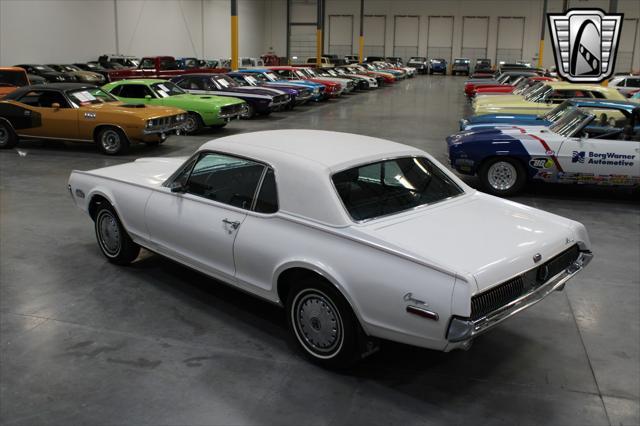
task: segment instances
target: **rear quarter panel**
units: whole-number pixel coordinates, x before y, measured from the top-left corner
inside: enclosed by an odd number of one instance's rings
[[[239,230],[234,249],[239,284],[252,292],[270,294],[274,301],[278,300],[277,285],[280,274],[290,268],[301,267],[316,271],[339,289],[351,304],[363,327],[368,334],[378,337],[434,349],[442,349],[446,346],[445,335],[452,307],[452,296],[456,278],[451,275],[357,241],[357,233],[348,238],[341,234],[349,230],[329,230],[297,220],[288,220],[277,215],[265,217],[248,215]],[[404,297],[408,293],[412,293],[413,297],[429,303],[427,309],[437,312],[441,318],[437,321],[429,320],[407,313]]]

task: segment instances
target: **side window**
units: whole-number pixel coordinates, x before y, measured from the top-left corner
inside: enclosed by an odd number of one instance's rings
[[[69,104],[65,98],[61,93],[52,91],[32,91],[24,94],[18,101],[23,103],[34,107],[51,108],[54,103],[60,104],[60,108],[70,108]]]
[[[195,165],[187,183],[187,192],[205,198],[244,209],[250,209],[252,205],[254,196],[265,166],[253,161],[215,153],[211,153],[202,155]]]
[[[640,88],[640,79],[638,78],[628,78],[626,82],[626,87],[636,88]]]
[[[604,94],[598,91],[590,91],[591,97],[599,99],[604,99],[606,98]]]
[[[265,213],[274,213],[278,211],[278,205],[277,190],[274,172],[273,169],[269,168],[266,173],[256,200],[255,209],[256,212]]]
[[[150,58],[147,58],[143,60],[140,66],[140,68],[145,69],[155,69],[155,64],[154,60]]]
[[[118,96],[126,98],[144,99],[147,94],[153,97],[153,93],[149,90],[147,86],[139,84],[125,84],[120,87],[120,91]]]

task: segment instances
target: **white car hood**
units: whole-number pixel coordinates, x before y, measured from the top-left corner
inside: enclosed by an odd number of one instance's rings
[[[357,229],[371,239],[395,251],[399,251],[428,263],[454,271],[461,276],[474,276],[478,292],[499,284],[519,274],[536,266],[533,256],[540,253],[544,262],[579,241],[584,241],[588,247],[587,236],[583,226],[577,222],[536,209],[481,193],[476,193],[428,207],[420,208],[411,213],[396,215],[389,219],[376,220]]]

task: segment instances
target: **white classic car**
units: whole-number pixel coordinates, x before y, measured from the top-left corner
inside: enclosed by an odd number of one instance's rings
[[[73,171],[68,184],[74,202],[94,220],[98,245],[108,260],[119,265],[135,261],[141,246],[168,257],[250,293],[285,307],[292,334],[304,353],[319,364],[335,367],[347,366],[376,349],[380,338],[443,351],[469,347],[475,337],[560,288],[589,262],[592,256],[587,231],[580,223],[473,190],[424,151],[408,146],[366,136],[323,131],[285,130],[241,134],[210,141],[189,158],[150,158],[90,171]]]

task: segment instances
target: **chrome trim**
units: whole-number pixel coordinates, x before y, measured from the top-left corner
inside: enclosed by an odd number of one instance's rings
[[[439,321],[439,314],[435,312],[419,307],[412,305],[408,305],[406,308],[406,312],[423,318],[428,319],[435,321]]]
[[[172,125],[166,127],[160,128],[143,129],[143,133],[144,135],[148,135],[162,133],[167,133],[175,130],[179,130],[183,128],[185,123],[181,122],[177,122]]]
[[[471,331],[462,339],[456,339],[452,340],[448,338],[449,342],[455,343],[468,341],[485,332],[493,328],[505,320],[525,309],[529,308],[545,298],[553,292],[562,290],[569,279],[570,279],[584,268],[593,259],[593,254],[589,251],[581,251],[578,259],[571,264],[563,271],[557,274],[546,282],[538,287],[488,314],[474,321],[467,319],[465,320]]]
[[[78,139],[62,137],[37,136],[28,135],[22,134],[18,134],[19,137],[27,139],[34,139],[39,140],[37,139],[54,140],[72,141],[85,142],[94,142],[94,140],[90,139]]]

